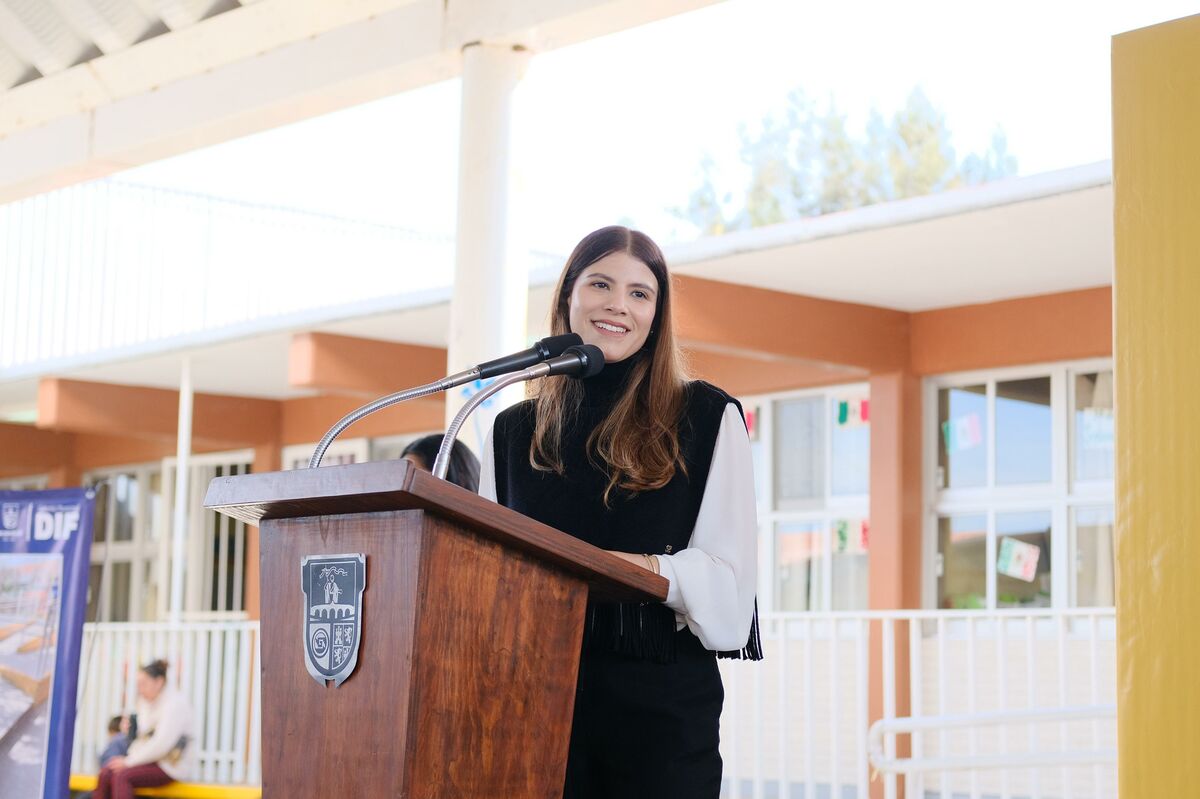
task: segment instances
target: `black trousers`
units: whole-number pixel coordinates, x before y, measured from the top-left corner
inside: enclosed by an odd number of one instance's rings
[[[616,653],[585,652],[581,658],[563,799],[717,799],[720,792],[722,765],[719,749],[719,721],[724,693],[714,651],[706,650],[692,633],[686,629],[677,633],[678,662],[670,664],[647,662]]]

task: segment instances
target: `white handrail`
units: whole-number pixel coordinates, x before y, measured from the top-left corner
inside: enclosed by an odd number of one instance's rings
[[[936,771],[996,768],[1011,766],[1029,766],[1086,765],[1116,761],[1115,749],[1068,750],[1040,752],[1018,752],[998,754],[977,754],[960,757],[930,758],[911,758],[889,757],[885,754],[885,736],[905,734],[920,731],[940,731],[950,728],[969,728],[1025,722],[1050,722],[1089,721],[1116,717],[1116,705],[1095,705],[938,716],[904,717],[878,720],[871,725],[869,732],[869,758],[873,768],[878,772],[908,775]]]

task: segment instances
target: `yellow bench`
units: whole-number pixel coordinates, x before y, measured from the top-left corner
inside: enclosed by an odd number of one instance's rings
[[[161,787],[136,789],[135,794],[140,797],[161,797],[173,799],[261,799],[262,791],[260,786],[205,784],[175,782]],[[93,775],[72,774],[69,783],[70,792],[94,791],[96,787],[97,777]]]

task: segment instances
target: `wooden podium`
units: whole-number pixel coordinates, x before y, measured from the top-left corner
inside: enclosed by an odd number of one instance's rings
[[[260,527],[263,787],[265,797],[353,797],[558,799],[562,791],[585,607],[588,596],[629,601],[665,599],[667,581],[603,551],[432,476],[402,460],[220,478],[211,482],[204,506]],[[361,600],[357,666],[343,684],[317,683],[306,665],[308,610],[301,581],[304,556],[365,553],[366,581]]]

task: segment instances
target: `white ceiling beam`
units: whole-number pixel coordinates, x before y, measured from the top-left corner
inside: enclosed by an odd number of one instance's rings
[[[38,0],[0,0],[0,36],[18,57],[31,64],[45,76],[63,71],[83,58],[91,48],[91,43],[81,37],[71,28],[54,7]]]
[[[104,54],[112,53],[127,48],[147,34],[155,27],[157,20],[142,13],[136,5],[125,0],[47,0],[77,32],[87,36]]]
[[[32,68],[13,53],[4,43],[0,40],[0,92],[12,86],[28,73]]]
[[[178,30],[189,26],[209,16],[216,10],[229,4],[220,0],[153,0],[153,4],[159,16],[171,30]]]
[[[47,79],[39,79],[0,94],[0,203],[93,177],[454,77],[459,73],[461,46],[479,40],[519,42],[543,52],[710,4],[714,0],[541,0],[515,3],[504,0],[263,0],[216,16],[181,30],[164,34]]]

